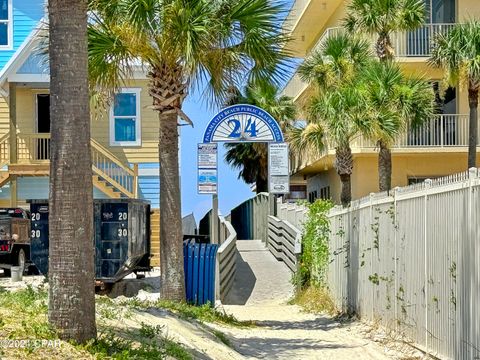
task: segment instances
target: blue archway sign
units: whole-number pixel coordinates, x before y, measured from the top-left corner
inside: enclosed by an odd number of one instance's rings
[[[198,193],[203,194],[212,194],[212,218],[210,231],[212,243],[218,243],[219,235],[218,212],[218,188],[217,143],[225,143],[258,142],[269,143],[269,191],[276,194],[288,192],[289,186],[288,151],[288,144],[285,144],[281,129],[276,120],[266,111],[256,106],[244,104],[238,104],[223,109],[208,122],[203,138],[203,143],[198,145]],[[270,171],[271,166],[276,166],[274,173]],[[278,157],[279,149],[282,156]]]
[[[282,132],[277,122],[269,113],[262,109],[252,105],[240,104],[227,107],[219,112],[209,123],[206,128],[203,139],[203,143],[236,142],[272,142],[279,143],[284,141]]]

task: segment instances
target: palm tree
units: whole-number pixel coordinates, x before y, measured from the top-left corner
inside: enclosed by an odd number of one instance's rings
[[[368,104],[374,125],[374,129],[369,137],[381,145],[378,159],[379,185],[380,191],[388,191],[391,187],[391,181],[392,165],[390,148],[397,136],[405,132],[409,129],[414,129],[422,125],[426,119],[431,118],[435,112],[435,97],[431,84],[419,77],[404,75],[398,64],[390,61],[386,62],[372,61],[362,72],[361,85]]]
[[[398,31],[412,31],[424,25],[426,17],[426,13],[425,0],[352,0],[347,8],[347,14],[344,20],[344,26],[349,32],[354,33],[358,31],[377,36],[376,46],[375,46],[377,57],[381,60],[392,60],[395,56],[393,47],[391,41],[391,33]]]
[[[345,28],[351,33],[361,32],[377,36],[376,46],[375,47],[377,56],[380,61],[392,61],[395,56],[394,49],[391,42],[391,33],[398,31],[411,31],[420,27],[425,23],[426,13],[425,0],[352,0],[347,9],[347,13],[344,23]],[[391,158],[390,141],[385,142],[385,137],[381,136],[378,140],[379,154],[379,166],[384,170],[381,175],[379,171],[379,187],[380,191],[388,191],[391,187],[391,166],[392,162]],[[400,127],[406,128],[406,123]]]
[[[480,86],[480,20],[472,20],[464,24],[456,25],[451,31],[446,34],[439,34],[434,41],[434,45],[430,61],[431,64],[437,67],[442,67],[445,71],[445,82],[452,86],[457,86],[458,83],[466,83],[468,90],[468,96],[470,112],[469,121],[469,137],[468,168],[476,167],[476,155],[478,140],[478,101]]]
[[[290,127],[296,113],[296,108],[291,98],[286,96],[279,96],[279,88],[274,84],[269,82],[265,83],[251,84],[246,86],[244,95],[236,89],[231,90],[232,94],[227,102],[227,106],[241,103],[255,105],[265,110],[275,118],[284,132]],[[256,193],[268,192],[268,152],[267,145],[263,143],[232,143],[224,145],[228,150],[224,158],[232,167],[240,169],[239,178],[241,178],[248,184],[256,183]]]
[[[352,140],[361,132],[368,133],[368,113],[358,81],[361,69],[365,66],[369,59],[368,42],[343,34],[326,40],[320,51],[316,52],[300,66],[299,73],[303,80],[315,86],[316,93],[310,100],[307,106],[308,121],[302,126],[298,126],[289,132],[289,139],[294,150],[299,154],[305,153],[316,154],[322,153],[328,142],[335,147],[336,160],[335,167],[342,183],[341,202],[346,207],[351,200],[351,175],[353,171],[353,158],[350,146]]]
[[[265,0],[214,1],[206,0],[91,0],[92,19],[89,31],[89,45],[90,77],[97,88],[114,89],[132,72],[131,64],[142,64],[148,69],[149,93],[153,102],[153,109],[159,114],[160,207],[161,273],[162,298],[182,301],[185,297],[184,284],[178,153],[178,136],[177,123],[179,118],[191,122],[182,109],[182,104],[190,89],[197,87],[203,82],[209,83],[210,94],[216,98],[218,104],[224,104],[227,87],[241,84],[247,71],[252,82],[267,78],[278,80],[276,68],[285,55],[280,51],[286,40],[279,27],[283,9],[280,2]]]
[[[93,204],[90,141],[90,127],[87,44],[87,0],[68,1],[50,0],[48,5],[49,21],[49,49],[51,82],[50,86],[51,100],[51,144],[49,238],[49,320],[59,331],[62,338],[83,342],[96,337],[95,312],[93,223]]]

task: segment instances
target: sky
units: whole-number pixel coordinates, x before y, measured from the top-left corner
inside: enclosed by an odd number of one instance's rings
[[[202,99],[201,91],[197,91],[187,97],[182,108],[194,123],[194,128],[187,126],[182,126],[181,131],[181,158],[180,162],[181,178],[182,216],[194,213],[197,223],[211,207],[212,203],[212,195],[199,195],[197,191],[197,144],[202,142],[203,134],[208,123],[216,114],[220,109],[212,110]],[[238,170],[234,170],[224,161],[225,151],[223,144],[219,144],[218,161],[218,188],[219,210],[221,214],[226,215],[236,206],[255,195],[251,190],[249,185],[238,179]],[[294,0],[290,0],[286,2],[286,7],[289,9]]]

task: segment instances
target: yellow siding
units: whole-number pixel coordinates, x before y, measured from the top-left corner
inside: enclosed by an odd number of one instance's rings
[[[101,116],[92,117],[91,128],[92,137],[108,149],[120,160],[125,163],[135,163],[158,162],[158,117],[157,113],[148,108],[152,102],[151,98],[148,94],[147,84],[147,80],[137,80],[129,83],[126,87],[141,88],[140,98],[141,118],[141,129],[142,141],[141,146],[126,147],[114,146],[110,146],[109,141],[109,112],[105,111]],[[35,90],[27,88],[17,88],[17,124],[19,132],[27,134],[35,133],[36,126],[35,113],[35,97],[37,93],[45,93],[49,90]],[[4,131],[8,131],[9,125],[8,114],[8,110],[4,111],[2,108],[7,106],[5,102],[0,102],[0,134]]]
[[[9,132],[9,109],[7,101],[2,97],[0,97],[0,138]]]
[[[466,151],[462,153],[458,152],[454,153],[437,153],[393,154],[392,159],[392,187],[408,186],[408,178],[420,177],[439,177],[461,172],[467,170],[467,155]],[[356,157],[354,163],[354,169],[352,177],[352,198],[357,199],[374,192],[378,192],[378,155],[368,155]],[[480,166],[480,159],[479,157],[477,165]],[[337,176],[336,182],[340,183]]]
[[[109,146],[109,118],[107,110],[103,115],[92,120],[92,130],[91,128],[92,137],[106,147],[123,162],[137,163],[154,162],[158,162],[158,141],[159,127],[158,116],[156,112],[148,108],[152,104],[152,100],[148,93],[147,85],[149,80],[136,80],[128,83],[124,87],[141,88],[140,98],[141,118],[141,129],[142,141],[141,146],[127,147]]]

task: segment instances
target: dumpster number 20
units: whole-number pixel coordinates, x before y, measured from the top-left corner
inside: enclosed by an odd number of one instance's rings
[[[40,213],[33,213],[31,214],[32,220],[33,221],[39,221],[40,219]]]
[[[125,212],[121,213],[123,212],[119,212],[119,219],[117,220],[127,220],[127,213]]]

